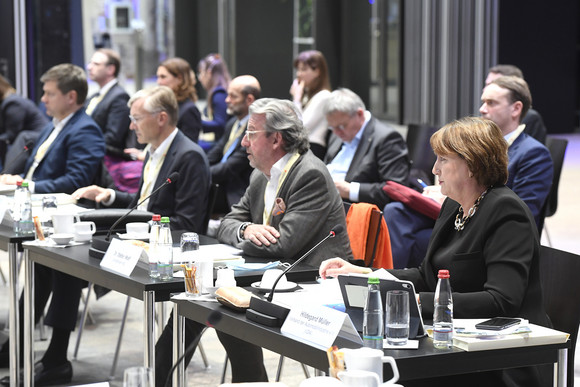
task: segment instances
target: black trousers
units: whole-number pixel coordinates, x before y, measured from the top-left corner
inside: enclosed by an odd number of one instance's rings
[[[247,382],[255,382],[268,381],[267,375],[263,362],[263,357],[262,348],[246,342],[221,332],[217,330],[218,337],[225,349],[229,357],[232,371],[232,383]],[[155,383],[156,387],[161,387],[165,386],[173,364],[172,358],[173,348],[173,316],[171,316],[156,344],[155,365]],[[202,334],[206,327],[203,324],[190,320],[185,319],[185,346],[187,354],[184,360],[186,366],[189,364]],[[171,381],[166,385],[171,386]],[[219,329],[219,325],[215,328]]]

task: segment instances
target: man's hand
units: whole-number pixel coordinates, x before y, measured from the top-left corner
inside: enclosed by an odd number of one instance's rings
[[[345,181],[334,181],[335,186],[340,194],[341,198],[345,199],[349,199],[350,189],[350,183],[349,183]]]
[[[110,192],[106,189],[95,185],[91,185],[91,186],[80,188],[73,192],[72,197],[77,200],[84,198],[98,202],[105,201],[105,202],[110,199]]]
[[[279,232],[273,227],[259,224],[250,224],[244,231],[244,239],[250,240],[250,241],[258,246],[263,246],[261,245],[269,246],[272,244],[277,243],[277,240],[280,236]]]
[[[16,185],[18,182],[22,182],[23,178],[19,175],[14,175],[2,174],[4,175],[0,175],[0,184],[12,185]]]

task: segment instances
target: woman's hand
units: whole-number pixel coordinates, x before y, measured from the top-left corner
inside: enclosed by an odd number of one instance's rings
[[[328,277],[336,277],[340,274],[357,273],[361,274],[365,274],[369,272],[369,268],[357,266],[350,263],[346,261],[341,258],[336,257],[323,261],[320,266],[319,270],[319,274],[324,280]]]
[[[300,81],[297,79],[295,79],[292,84],[291,88],[290,89],[290,93],[293,98],[294,103],[301,103],[303,97],[305,84],[304,81]]]

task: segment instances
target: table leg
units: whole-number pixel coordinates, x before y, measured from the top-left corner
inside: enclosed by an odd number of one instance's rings
[[[33,341],[34,328],[34,264],[29,258],[29,251],[25,248],[24,253],[25,286],[24,287],[24,339],[24,386],[29,387],[34,385],[34,339]]]
[[[184,360],[182,357],[184,355],[185,337],[185,318],[179,315],[178,310],[179,306],[176,302],[173,307],[173,330],[174,334],[173,341],[173,364],[179,363],[173,375],[173,386],[186,386],[186,380]]]
[[[9,332],[10,354],[10,386],[15,387],[19,386],[19,382],[20,358],[19,354],[22,349],[20,347],[20,333],[18,298],[19,285],[18,276],[18,264],[17,260],[18,252],[18,243],[9,243],[8,247],[9,269],[9,295],[10,299],[9,304]]]
[[[144,366],[155,370],[155,344],[156,340],[155,329],[155,291],[143,291],[144,313],[144,352]]]
[[[567,387],[567,377],[568,355],[568,348],[563,348],[558,351],[557,374],[557,378],[555,382],[555,386],[560,387]]]

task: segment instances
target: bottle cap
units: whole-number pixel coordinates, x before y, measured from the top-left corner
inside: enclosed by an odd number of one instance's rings
[[[161,223],[170,223],[170,221],[169,217],[161,217]]]
[[[22,187],[29,187],[29,183],[26,181],[24,181],[21,183]]]
[[[368,280],[368,284],[378,284],[380,283],[379,278],[375,277],[369,277]]]
[[[152,221],[160,221],[161,219],[161,215],[157,214],[154,214],[152,217]]]
[[[19,187],[22,186],[23,181],[22,183],[22,181],[17,181],[16,185]]]
[[[442,279],[450,277],[449,272],[447,269],[440,269],[438,273],[438,278]]]

